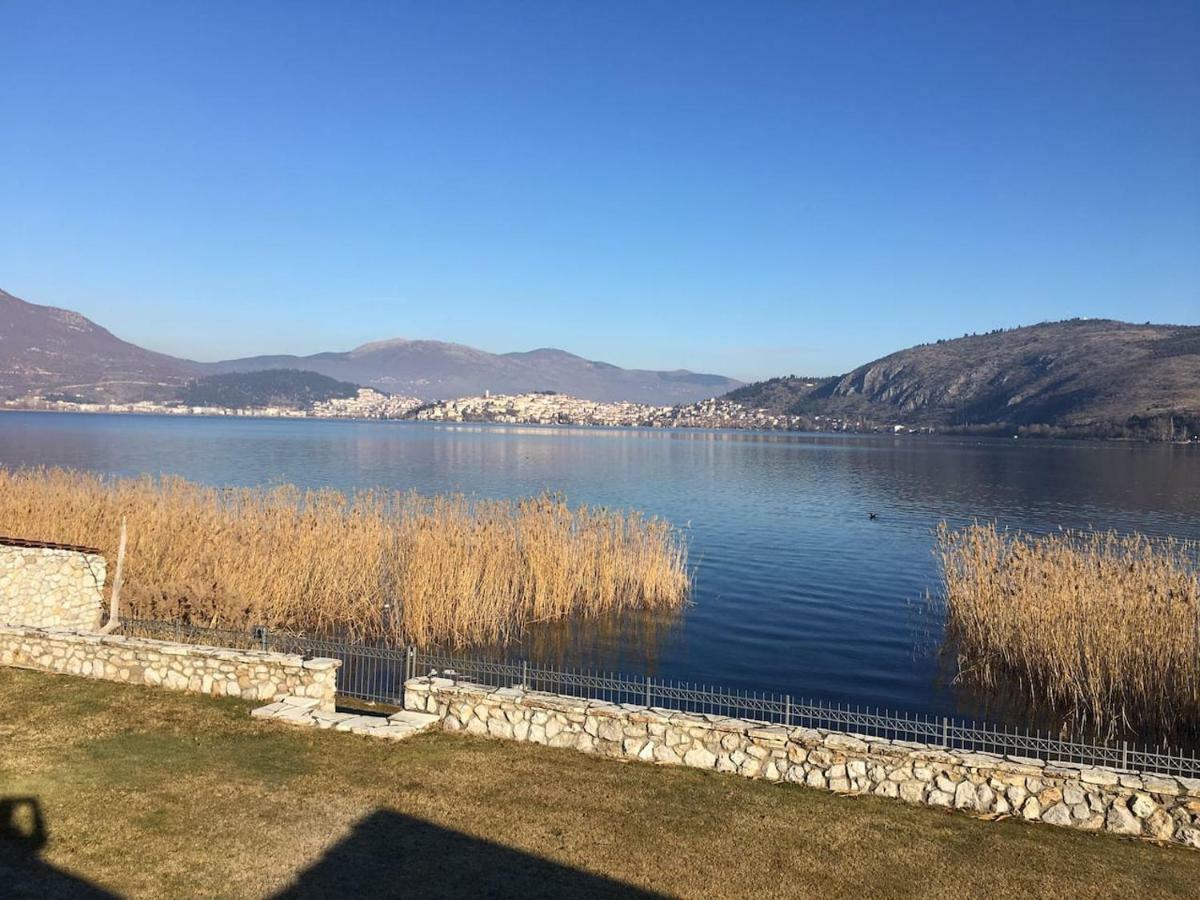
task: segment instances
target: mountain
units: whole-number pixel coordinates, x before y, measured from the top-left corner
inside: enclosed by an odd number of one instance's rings
[[[201,376],[279,369],[306,370],[338,380],[433,400],[471,395],[549,390],[593,400],[630,401],[668,405],[714,397],[742,384],[723,376],[682,371],[627,370],[551,348],[497,355],[455,343],[397,339],[365,344],[353,350],[304,356],[263,356],[212,363],[197,363],[146,350],[122,340],[76,312],[28,303],[0,290],[0,399],[50,392],[96,401],[160,400],[173,398],[185,383]]]
[[[678,371],[629,370],[550,348],[497,355],[451,342],[396,339],[365,344],[352,350],[304,356],[266,356],[202,364],[150,351],[122,340],[75,311],[31,304],[0,290],[0,400],[35,393],[99,401],[168,400],[187,395],[199,405],[231,405],[218,398],[291,398],[291,402],[310,402],[328,391],[344,392],[359,384],[433,400],[480,394],[554,391],[586,399],[678,405],[722,394],[745,405],[774,412],[943,428],[1048,430],[1067,433],[1174,435],[1178,427],[1200,432],[1200,326],[1156,325],[1084,319],[1047,323],[926,344],[896,352],[835,378],[778,378],[748,386],[718,375]],[[280,370],[308,370],[249,380],[208,377]],[[335,386],[311,373],[347,384]]]
[[[0,398],[18,397],[30,392],[55,392],[91,400],[163,399],[174,395],[189,377],[199,373],[195,364],[143,349],[120,339],[76,312],[28,303],[0,289]]]
[[[180,401],[186,406],[215,406],[235,409],[272,406],[295,408],[309,408],[315,403],[336,398],[349,398],[357,395],[358,385],[333,379],[313,372],[290,369],[274,369],[256,372],[209,375],[191,381],[181,389],[178,395]]]
[[[991,426],[1005,427],[1048,426],[1069,431],[1139,428],[1173,419],[1200,422],[1200,326],[1139,325],[1110,320],[1074,319],[940,341],[896,352],[816,385],[770,393],[770,403],[779,410],[802,415],[825,415],[938,427]]]
[[[396,339],[365,344],[347,352],[330,352],[307,356],[265,356],[225,361],[206,366],[208,372],[252,371],[282,367],[308,370],[382,390],[435,400],[491,393],[519,393],[548,390],[592,400],[629,401],[669,405],[715,397],[742,383],[719,375],[694,373],[686,370],[664,371],[625,369],[603,362],[591,361],[558,349],[495,354],[458,344],[424,340]]]

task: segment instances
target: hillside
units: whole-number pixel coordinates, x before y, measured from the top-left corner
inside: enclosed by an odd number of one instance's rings
[[[885,356],[813,388],[791,390],[786,385],[764,394],[774,404],[799,415],[830,415],[935,427],[1048,426],[1069,432],[1116,433],[1126,431],[1154,433],[1175,424],[1200,423],[1200,327],[1125,323],[1111,320],[1080,319],[1036,325],[922,345]]]
[[[801,400],[835,379],[828,377],[808,377],[789,375],[745,385],[726,394],[724,398],[753,408],[766,410],[776,414],[785,414]]]
[[[365,344],[348,352],[329,352],[308,356],[269,356],[225,361],[207,366],[211,372],[251,371],[284,367],[308,370],[386,391],[436,400],[491,393],[515,394],[550,390],[590,400],[629,401],[666,405],[691,402],[721,394],[742,384],[725,376],[687,372],[624,369],[554,349],[495,354],[458,344],[424,340],[395,339]]]
[[[309,408],[315,403],[337,398],[354,397],[359,387],[353,383],[339,381],[317,373],[292,369],[279,369],[248,373],[232,373],[206,376],[191,381],[179,391],[178,399],[184,404],[190,406],[217,406],[237,409],[253,407],[277,406],[291,408]]]
[[[193,363],[143,349],[120,339],[79,313],[54,307],[31,304],[0,290],[0,399],[19,397],[31,392],[53,392],[89,400],[133,400],[170,398],[198,369]]]
[[[458,344],[437,341],[396,339],[364,344],[352,350],[303,356],[286,355],[260,356],[201,364],[149,351],[119,339],[89,319],[71,311],[30,304],[0,290],[0,400],[33,393],[96,401],[164,400],[174,398],[184,383],[201,376],[283,369],[310,371],[342,381],[433,400],[485,393],[520,393],[550,390],[591,400],[632,401],[663,405],[686,403],[719,395],[742,384],[724,376],[691,372],[626,369],[554,349],[495,354]]]

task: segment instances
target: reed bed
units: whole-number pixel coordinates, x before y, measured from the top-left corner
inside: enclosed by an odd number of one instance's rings
[[[174,477],[117,479],[62,469],[0,470],[0,534],[98,547],[113,561],[122,517],[128,522],[128,541],[122,600],[123,616],[175,620],[215,627],[241,628],[261,624],[280,629],[343,633],[354,638],[410,641],[421,645],[505,642],[536,621],[617,614],[630,609],[674,610],[686,602],[691,586],[685,538],[670,523],[635,512],[568,505],[561,496],[549,494],[522,500],[485,500],[459,495],[426,497],[412,493],[366,490],[347,495],[334,490],[301,490],[293,486],[215,489]]]
[[[1029,702],[1070,714],[1072,724],[1109,732],[1195,733],[1200,727],[1200,575],[1196,545],[1134,534],[1063,532],[1042,536],[1004,532],[986,523],[955,530],[944,524],[938,528],[936,555],[941,563],[948,638],[957,650],[960,678],[993,691],[1017,684]]]

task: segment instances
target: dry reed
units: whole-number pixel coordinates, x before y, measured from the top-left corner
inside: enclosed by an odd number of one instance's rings
[[[669,523],[637,513],[569,505],[557,494],[519,500],[482,500],[459,495],[431,497],[388,491],[360,491],[349,496],[334,490],[302,491],[293,486],[213,489],[176,478],[112,479],[71,470],[0,470],[0,534],[98,547],[113,559],[121,517],[128,520],[129,542],[122,602],[128,616],[237,628],[258,624],[312,632],[341,632],[360,638],[455,644],[507,641],[533,621],[616,613],[632,608],[669,609],[683,605],[691,589],[685,540]]]
[[[998,531],[994,525],[978,524],[954,531],[944,524],[938,528],[936,553],[941,564],[948,637],[957,650],[961,679],[992,690],[1016,682],[1032,703],[1070,713],[1074,723],[1111,731],[1122,729],[1175,733],[1200,727],[1200,582],[1196,545],[1133,534],[1063,532],[1042,536]]]

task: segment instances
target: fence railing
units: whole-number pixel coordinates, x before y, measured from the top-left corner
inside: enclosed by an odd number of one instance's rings
[[[328,657],[342,660],[337,689],[340,696],[387,705],[402,706],[404,681],[433,672],[462,681],[494,687],[523,686],[528,689],[583,698],[656,707],[685,712],[728,716],[771,724],[849,732],[863,736],[918,743],[967,752],[983,752],[1054,763],[1092,766],[1200,778],[1200,756],[1131,742],[1095,743],[1059,737],[1044,731],[948,717],[896,712],[869,706],[836,703],[786,694],[732,690],[704,684],[593,671],[552,668],[522,660],[501,660],[346,640],[336,637],[303,635],[258,628],[248,631],[214,629],[168,622],[134,620],[124,623],[124,633],[153,638]]]

